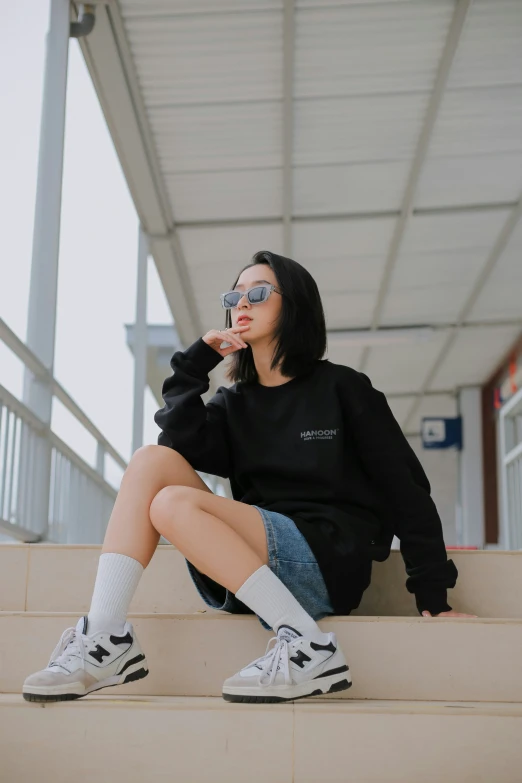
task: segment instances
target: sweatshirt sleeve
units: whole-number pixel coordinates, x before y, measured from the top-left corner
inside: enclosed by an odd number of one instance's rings
[[[414,593],[419,614],[425,609],[435,614],[453,609],[447,602],[447,589],[455,586],[458,572],[454,562],[448,559],[443,536],[442,524],[431,494],[431,486],[419,460],[407,440],[392,412],[384,394],[373,387],[369,378],[360,372],[349,383],[351,393],[350,398],[351,419],[356,446],[364,468],[372,481],[381,489],[384,499],[389,501],[395,524],[395,533],[400,541],[400,549],[407,572],[406,588],[410,593]]]
[[[228,478],[230,473],[230,451],[227,431],[225,399],[220,386],[215,395],[205,404],[201,397],[210,387],[209,373],[224,358],[200,338],[187,349],[174,353],[170,362],[173,374],[163,382],[162,393],[165,404],[154,416],[154,420],[161,430],[158,439],[158,444],[173,448],[185,457],[195,470]]]

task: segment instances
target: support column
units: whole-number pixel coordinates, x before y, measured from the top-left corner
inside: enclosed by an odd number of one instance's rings
[[[135,331],[134,340],[134,390],[133,423],[132,454],[143,445],[144,415],[144,407],[147,367],[147,296],[148,244],[146,235],[140,225],[139,232],[136,307]]]
[[[37,183],[27,333],[27,343],[52,374],[54,362],[62,186],[63,165],[70,9],[69,0],[50,0],[50,17],[47,37]],[[51,378],[37,378],[26,368],[24,376],[23,401],[41,420],[50,425],[52,401]],[[49,441],[45,438],[37,471],[38,481],[31,491],[36,493],[34,508],[40,519],[36,520],[38,532],[45,537],[47,528],[51,466],[51,451]]]
[[[480,387],[462,388],[459,393],[459,411],[463,421],[463,447],[460,453],[459,466],[460,523],[459,528],[459,544],[466,546],[476,546],[483,548],[485,541],[485,531],[482,436],[482,420],[481,391]]]

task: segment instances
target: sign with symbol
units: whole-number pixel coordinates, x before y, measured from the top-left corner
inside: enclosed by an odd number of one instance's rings
[[[451,448],[462,449],[462,417],[451,418],[429,417],[422,418],[422,435],[423,447],[426,449],[444,449]]]

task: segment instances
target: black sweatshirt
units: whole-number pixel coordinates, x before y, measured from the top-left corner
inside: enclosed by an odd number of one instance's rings
[[[178,450],[196,470],[230,479],[233,499],[288,515],[305,537],[321,569],[335,614],[347,614],[359,604],[362,592],[370,582],[372,560],[387,560],[394,533],[398,538],[407,573],[406,589],[415,595],[418,613],[426,609],[435,614],[452,609],[447,602],[447,588],[454,587],[459,572],[452,560],[448,560],[440,521],[426,474],[393,415],[384,394],[373,387],[368,377],[352,368],[319,359],[308,372],[271,388],[257,383],[238,382],[229,387],[221,386],[206,406],[201,397],[209,388],[209,373],[224,358],[200,338],[186,350],[175,352],[170,362],[173,374],[163,384],[164,407],[154,415],[161,430],[157,443]]]

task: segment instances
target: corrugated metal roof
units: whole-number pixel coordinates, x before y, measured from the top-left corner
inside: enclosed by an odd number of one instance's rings
[[[319,284],[330,329],[367,329],[376,319],[379,326],[432,324],[440,329],[428,343],[369,348],[331,343],[330,359],[362,368],[387,394],[399,394],[394,407],[401,423],[417,428],[420,414],[453,406],[446,392],[462,384],[483,382],[522,327],[522,228],[515,229],[504,248],[499,239],[522,194],[522,3],[517,0],[477,0],[472,4],[450,0],[382,0],[359,2],[296,0],[293,15],[285,16],[285,3],[256,0],[118,0],[155,152],[203,328],[207,330],[224,324],[218,297],[257,249],[284,252],[283,208],[289,196],[285,167],[291,166],[291,255],[307,267]],[[290,46],[294,65],[290,94],[285,96],[284,48]],[[441,393],[418,403],[417,395],[438,366],[428,391]],[[451,325],[461,331],[440,363]],[[292,143],[285,148],[284,129],[291,119]],[[294,20],[293,29],[285,28],[285,18]],[[416,403],[415,422],[408,419]]]

